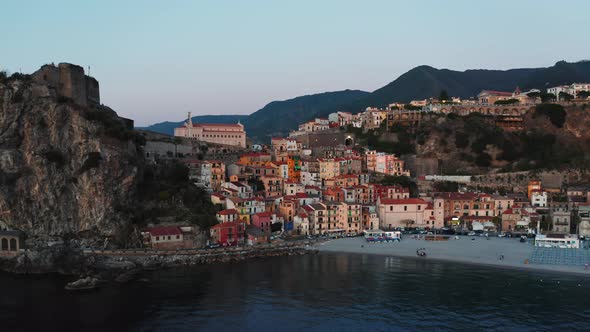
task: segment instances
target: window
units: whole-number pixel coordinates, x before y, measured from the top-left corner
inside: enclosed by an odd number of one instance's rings
[[[159,241],[159,237],[156,237],[156,241]]]
[[[393,211],[393,206],[390,206],[390,211]]]
[[[404,211],[407,211],[407,206],[404,206]]]
[[[421,210],[421,205],[416,206],[418,207],[418,210]]]

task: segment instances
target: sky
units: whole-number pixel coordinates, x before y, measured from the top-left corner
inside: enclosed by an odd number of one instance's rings
[[[214,114],[251,114],[273,100],[284,100],[303,95],[348,89],[374,91],[416,66],[426,64],[434,67],[461,70],[478,68],[497,69],[550,66],[559,60],[576,61],[590,58],[590,45],[588,41],[590,1],[500,0],[489,1],[457,0],[387,1],[306,0],[290,1],[227,0],[195,1],[108,0],[62,1],[3,0],[0,9],[0,68],[12,72],[32,73],[45,63],[71,62],[82,66],[100,81],[101,102],[141,126],[163,121],[181,121],[189,110],[195,115]]]

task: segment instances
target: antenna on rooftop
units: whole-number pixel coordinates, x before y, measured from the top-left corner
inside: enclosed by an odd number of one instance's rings
[[[86,75],[91,76],[90,73],[90,65],[88,65],[88,74]]]

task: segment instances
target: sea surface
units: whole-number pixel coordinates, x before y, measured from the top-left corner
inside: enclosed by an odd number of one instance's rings
[[[445,331],[590,331],[590,279],[576,276],[492,268],[433,261],[370,255],[322,253],[314,256],[278,257],[231,264],[212,265],[151,272],[146,274],[147,281],[107,285],[100,289],[80,292],[65,291],[63,287],[71,278],[60,276],[21,276],[0,273],[0,331],[290,331]]]

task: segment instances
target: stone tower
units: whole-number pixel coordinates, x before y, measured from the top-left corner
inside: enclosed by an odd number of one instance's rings
[[[32,74],[33,79],[40,83],[46,84],[55,89],[58,96],[64,97],[72,99],[75,103],[84,106],[100,105],[100,101],[99,84],[97,80],[89,76],[85,75],[83,67],[67,63],[61,63],[57,66],[53,65],[44,65],[39,70]]]

